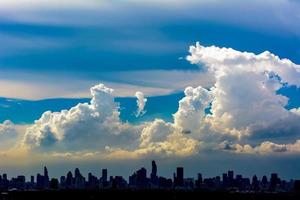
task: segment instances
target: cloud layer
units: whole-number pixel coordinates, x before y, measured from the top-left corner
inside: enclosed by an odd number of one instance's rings
[[[300,127],[298,123],[300,119],[299,108],[285,109],[289,99],[285,96],[278,94],[278,90],[283,87],[300,86],[300,66],[293,63],[287,59],[281,59],[268,51],[257,55],[252,53],[236,51],[230,48],[206,47],[198,43],[190,48],[190,54],[187,58],[191,63],[200,65],[203,70],[212,75],[215,84],[211,87],[187,87],[184,92],[185,96],[179,101],[178,110],[173,115],[174,120],[171,124],[161,119],[157,119],[139,124],[131,124],[121,121],[119,106],[114,100],[115,95],[113,89],[109,88],[102,84],[96,85],[90,89],[92,98],[90,102],[76,105],[70,109],[57,112],[47,111],[27,129],[22,142],[23,146],[28,147],[30,151],[48,153],[54,156],[69,156],[78,155],[114,158],[135,158],[143,156],[188,156],[200,154],[206,151],[223,151],[237,153],[266,154],[275,153],[300,153],[299,136]],[[143,114],[146,100],[142,92],[136,92],[138,113]],[[0,126],[0,136],[7,134],[13,125],[8,120]]]

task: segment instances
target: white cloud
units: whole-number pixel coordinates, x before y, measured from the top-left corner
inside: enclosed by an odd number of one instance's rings
[[[27,129],[24,140],[24,142],[35,147],[63,149],[74,149],[78,150],[83,149],[102,149],[107,145],[119,145],[123,144],[126,146],[130,146],[137,137],[134,128],[125,123],[120,123],[118,105],[114,100],[113,90],[104,86],[102,83],[91,88],[91,92],[92,98],[90,103],[79,104],[69,110],[63,110],[60,112],[54,112],[48,111],[43,114],[40,119],[36,120],[34,125]]]
[[[180,156],[193,154],[198,150],[199,141],[184,135],[176,130],[174,124],[164,122],[163,120],[157,120],[139,125],[131,125],[120,121],[118,104],[114,102],[113,90],[104,86],[102,83],[91,88],[92,99],[90,103],[79,104],[69,110],[63,110],[60,112],[52,112],[48,111],[43,114],[31,127],[27,128],[23,143],[24,146],[29,148],[34,151],[36,150],[44,152],[62,153],[71,152],[85,152],[90,151],[101,152],[105,154],[109,153],[113,155],[128,153],[132,156],[146,156],[150,154],[171,156],[169,155],[178,155]]]
[[[180,128],[183,133],[199,133],[201,128],[202,125],[203,127],[205,116],[206,116],[205,111],[205,109],[209,107],[209,105],[213,99],[211,92],[206,89],[200,86],[195,88],[191,87],[187,87],[184,92],[185,93],[185,97],[179,101],[179,107],[177,112],[173,115],[174,119],[174,123],[176,127]]]
[[[1,124],[0,122],[0,150],[6,150],[10,148],[15,145],[17,140],[18,134],[16,128],[12,122],[8,120],[6,120]]]
[[[285,107],[289,98],[278,94],[277,90],[286,85],[293,85],[300,86],[300,67],[286,59],[281,59],[267,51],[257,55],[246,52],[240,52],[229,48],[207,47],[198,44],[190,49],[191,55],[186,58],[192,63],[203,65],[212,76],[215,82],[213,86],[209,88],[201,87],[186,87],[185,92],[185,97],[179,101],[179,106],[177,112],[173,114],[174,122],[168,123],[160,119],[136,125],[122,122],[119,117],[120,113],[118,104],[114,100],[114,91],[102,84],[97,85],[91,88],[92,99],[90,103],[78,104],[70,109],[59,112],[45,112],[32,126],[27,129],[23,142],[33,150],[52,153],[56,155],[82,155],[95,156],[104,155],[108,158],[121,157],[127,157],[136,158],[142,156],[156,155],[163,156],[188,156],[196,154],[203,148],[231,151],[239,153],[255,153],[259,154],[274,153],[298,153],[300,148],[299,135],[299,107],[288,111]],[[145,98],[142,93],[137,93],[139,111],[145,110]]]
[[[137,99],[137,108],[136,117],[138,117],[144,115],[146,112],[146,110],[144,110],[145,106],[146,106],[147,98],[145,98],[143,93],[139,91],[138,90],[135,94],[135,95]]]
[[[237,153],[260,154],[267,154],[286,153],[290,153],[294,154],[300,152],[300,140],[296,140],[294,143],[280,144],[268,141],[265,141],[260,144],[256,146],[252,146],[248,144],[241,145],[239,144],[231,144],[230,142],[226,141],[223,142],[219,144],[220,149],[228,151],[232,151]]]
[[[141,135],[141,142],[140,146],[143,147],[147,147],[150,143],[161,142],[166,140],[168,135],[173,132],[175,131],[174,126],[172,126],[172,124],[164,122],[163,120],[157,119],[152,122],[150,122],[146,123],[146,125],[143,129]]]
[[[289,110],[292,111],[290,112],[297,114],[295,115],[300,115],[300,108],[294,108]]]
[[[257,55],[252,53],[236,51],[230,48],[221,48],[213,46],[209,47],[203,47],[198,43],[194,46],[190,47],[190,54],[187,58],[191,63],[204,65],[208,71],[214,74],[216,81],[214,87],[210,88],[213,99],[211,102],[211,114],[206,117],[206,122],[210,124],[211,128],[215,131],[236,136],[240,138],[253,135],[261,130],[266,130],[270,136],[275,131],[285,135],[286,130],[285,126],[278,126],[277,123],[299,128],[297,121],[292,119],[299,119],[294,113],[286,109],[288,98],[277,93],[277,90],[281,88],[284,84],[300,86],[300,66],[293,63],[287,59],[281,59],[267,51]],[[277,130],[271,128],[276,125]]]

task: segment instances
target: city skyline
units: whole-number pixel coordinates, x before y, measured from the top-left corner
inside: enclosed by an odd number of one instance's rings
[[[108,169],[104,168],[100,169],[98,176],[89,172],[87,177],[81,174],[80,170],[76,167],[74,171],[68,171],[68,173],[57,178],[49,176],[48,168],[45,165],[43,169],[43,173],[37,173],[37,175],[31,175],[29,178],[23,175],[19,175],[10,179],[6,173],[0,174],[0,191],[15,191],[58,190],[109,190],[113,189],[122,190],[188,190],[199,190],[218,191],[218,190],[253,193],[253,192],[260,193],[278,192],[279,193],[291,192],[292,193],[299,190],[299,186],[300,181],[295,179],[287,180],[281,179],[277,173],[272,173],[268,176],[266,175],[259,177],[255,174],[251,177],[245,177],[241,174],[237,174],[232,170],[230,170],[214,177],[205,177],[199,171],[195,177],[186,177],[184,167],[177,167],[173,174],[173,177],[165,177],[160,175],[158,171],[159,168],[154,159],[151,163],[151,171],[147,173],[147,169],[143,167],[134,171],[128,178],[122,176],[110,175]]]
[[[204,176],[212,177],[230,169],[245,176],[260,176],[275,172],[285,179],[300,179],[300,25],[300,2],[293,0],[226,0],[168,0],[162,1],[148,0],[0,0],[0,169],[12,176],[20,174],[28,176],[40,170],[41,166],[48,166],[50,176],[59,176],[75,166],[86,176],[89,172],[96,173],[99,167],[108,168],[112,174],[127,177],[141,166],[151,168],[150,160],[156,160],[160,167],[158,172],[165,177],[171,177],[174,166],[183,166],[189,178],[201,171]]]

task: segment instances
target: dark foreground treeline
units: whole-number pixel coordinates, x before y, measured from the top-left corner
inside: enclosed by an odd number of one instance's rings
[[[141,190],[137,191],[121,190],[90,191],[68,190],[62,191],[22,191],[2,192],[0,196],[0,200],[19,200],[28,199],[32,200],[39,199],[51,199],[56,200],[61,199],[70,200],[83,199],[81,200],[114,199],[122,199],[126,200],[128,199],[135,200],[150,199],[155,200],[162,199],[166,200],[170,199],[174,200],[178,199],[189,200],[200,199],[207,200],[205,199],[211,200],[215,199],[220,200],[224,199],[225,200],[229,199],[234,200],[244,199],[247,200],[293,200],[300,199],[300,193],[236,193],[224,192],[195,191],[169,191]]]

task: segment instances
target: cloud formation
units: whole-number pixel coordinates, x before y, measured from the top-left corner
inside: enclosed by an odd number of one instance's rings
[[[40,119],[36,120],[34,124],[26,130],[23,145],[29,146],[32,150],[36,150],[46,152],[82,152],[91,151],[109,153],[114,155],[118,152],[126,152],[131,155],[139,155],[143,156],[151,154],[172,155],[189,155],[195,153],[199,142],[191,138],[185,136],[176,130],[173,124],[166,123],[162,120],[157,120],[139,125],[133,125],[126,123],[120,121],[119,105],[114,100],[113,90],[104,86],[102,83],[91,88],[90,92],[92,96],[90,103],[79,104],[69,110],[63,110],[60,112],[54,112],[48,111],[43,114]],[[142,95],[138,93],[139,98],[142,98],[140,103],[146,102]],[[144,105],[140,106],[142,112]]]
[[[0,123],[0,150],[5,150],[11,147],[16,144],[17,138],[17,131],[14,125],[11,121],[7,120],[6,120],[2,123]]]
[[[299,152],[299,148],[298,141],[300,128],[299,123],[299,108],[294,108],[290,110],[286,109],[289,98],[280,94],[279,95],[278,90],[284,87],[295,86],[300,87],[300,66],[287,59],[281,59],[277,56],[267,51],[257,55],[247,52],[241,52],[230,48],[208,47],[203,46],[198,43],[190,48],[190,55],[186,58],[193,64],[198,64],[214,75],[216,82],[206,93],[211,95],[209,113],[204,116],[202,126],[210,127],[200,134],[223,136],[218,138],[215,142],[226,139],[219,144],[220,149],[231,150],[237,152],[258,153]],[[283,144],[279,144],[273,141],[288,141],[291,143]]]
[[[146,112],[146,110],[144,110],[145,106],[146,106],[147,98],[145,98],[143,93],[139,91],[138,90],[135,94],[135,96],[137,99],[137,108],[136,117],[138,117],[144,115]]]
[[[231,143],[227,141],[222,141],[224,142],[220,143],[219,148],[222,150],[228,151],[232,151],[236,153],[240,153],[253,154],[253,153],[257,154],[261,154],[280,153],[291,153],[295,154],[300,152],[300,140],[295,140],[297,141],[293,143],[283,144],[279,144],[268,141],[265,141],[260,144],[256,146],[252,146],[248,144],[243,145],[237,144],[231,144]]]
[[[281,59],[270,52],[266,51],[258,55],[246,52],[241,52],[228,48],[221,48],[213,46],[209,47],[203,47],[198,42],[195,46],[190,47],[190,54],[187,58],[191,63],[203,65],[209,71],[214,74],[216,81],[214,87],[210,88],[211,93],[213,97],[211,104],[210,114],[206,117],[206,120],[214,131],[221,132],[239,137],[252,136],[256,134],[262,134],[261,131],[267,131],[270,136],[277,133],[284,134],[288,132],[285,126],[276,126],[278,123],[287,125],[299,130],[298,122],[294,118],[298,118],[295,113],[285,108],[288,102],[288,98],[277,93],[280,88],[294,85],[300,87],[300,66],[293,63],[287,59]]]
[[[205,109],[207,109],[211,102],[213,97],[210,91],[206,89],[201,86],[195,88],[191,87],[187,87],[184,92],[185,96],[184,98],[179,101],[179,107],[177,112],[173,115],[174,119],[174,125],[181,130],[182,133],[197,133],[201,132],[201,126],[203,126],[205,117],[206,116],[205,111]]]
[[[281,59],[268,51],[257,55],[252,53],[236,51],[230,48],[206,47],[198,43],[190,48],[190,55],[186,58],[193,64],[198,64],[213,76],[214,85],[208,88],[203,86],[193,87],[187,87],[184,92],[185,96],[179,101],[178,110],[173,114],[174,122],[169,122],[159,119],[139,124],[131,124],[121,121],[119,106],[114,100],[114,90],[101,84],[96,85],[90,89],[92,98],[90,102],[76,105],[70,109],[59,112],[46,111],[31,127],[27,128],[23,141],[23,145],[28,146],[33,151],[46,152],[58,156],[84,155],[111,158],[122,157],[135,158],[152,155],[161,156],[191,156],[207,150],[257,154],[282,153],[300,153],[299,136],[300,127],[298,123],[300,119],[299,108],[286,109],[289,98],[277,93],[280,88],[292,86],[300,87],[300,67],[287,59]],[[146,99],[141,91],[136,93],[138,111],[140,115],[144,110]]]
[[[40,148],[51,148],[70,150],[102,149],[104,149],[108,144],[113,145],[115,144],[129,146],[136,137],[134,128],[125,123],[121,123],[119,117],[119,105],[114,101],[113,90],[104,86],[102,83],[91,88],[90,90],[92,97],[90,103],[82,103],[77,105],[69,110],[63,110],[60,112],[54,112],[48,111],[43,114],[40,119],[36,120],[34,125],[27,129],[24,140],[25,143]]]

